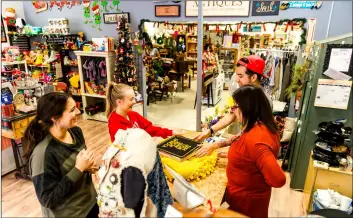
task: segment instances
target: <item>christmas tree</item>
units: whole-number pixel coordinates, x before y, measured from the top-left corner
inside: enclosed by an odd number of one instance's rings
[[[129,25],[126,17],[121,17],[117,26],[118,34],[117,47],[116,54],[115,71],[114,76],[115,82],[120,83],[124,83],[132,87],[137,90],[136,68],[134,64],[133,57],[132,41],[131,41]]]

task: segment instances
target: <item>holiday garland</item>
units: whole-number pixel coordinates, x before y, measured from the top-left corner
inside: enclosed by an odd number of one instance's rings
[[[260,22],[241,22],[237,24],[236,23],[237,29],[241,29],[241,25],[247,25],[251,27],[251,26],[256,25],[261,25],[265,26],[265,24],[276,24],[274,30],[275,32],[278,25],[287,24],[286,29],[286,31],[290,25],[291,29],[295,25],[299,25],[299,26],[303,31],[301,35],[301,40],[298,45],[301,45],[306,44],[306,33],[307,31],[305,25],[308,19],[304,18],[296,18],[294,19],[283,19],[278,21]],[[144,23],[147,22],[152,22],[159,25],[159,24],[170,25],[180,25],[185,26],[179,22],[154,21],[151,21],[147,19],[141,19],[139,26],[139,30],[141,34],[139,39],[144,40],[147,42],[151,42],[151,39],[149,35],[145,30],[144,27]],[[213,25],[219,28],[219,26],[226,26],[225,31],[229,31],[228,30],[232,31],[231,25],[235,25],[233,24],[203,24],[206,29],[211,25]],[[184,25],[188,25],[193,26],[198,25],[195,23],[191,23],[187,24]],[[189,27],[185,27],[186,30]]]

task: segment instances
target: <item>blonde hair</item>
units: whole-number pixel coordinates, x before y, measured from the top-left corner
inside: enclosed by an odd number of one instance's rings
[[[128,85],[120,83],[119,84],[112,82],[108,84],[106,95],[106,109],[105,114],[106,112],[106,116],[108,119],[110,115],[116,108],[116,102],[118,99],[122,99],[126,96],[125,95],[126,90],[131,89],[133,88]]]

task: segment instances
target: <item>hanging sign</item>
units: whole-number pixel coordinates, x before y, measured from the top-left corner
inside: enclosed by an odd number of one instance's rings
[[[323,2],[321,1],[283,1],[281,4],[280,8],[281,10],[285,10],[289,8],[293,8],[310,9],[319,9],[322,5]]]
[[[208,17],[214,16],[231,17],[247,17],[249,16],[250,6],[250,1],[203,1],[203,16]],[[198,16],[198,1],[185,1],[185,16],[189,17],[193,17]]]
[[[253,1],[252,6],[252,16],[263,16],[278,15],[279,13],[279,11],[280,1]]]

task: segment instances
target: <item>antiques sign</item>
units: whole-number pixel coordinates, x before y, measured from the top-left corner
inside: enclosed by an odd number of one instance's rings
[[[250,5],[250,1],[203,1],[203,16],[218,16],[222,17],[226,16],[231,17],[245,17],[249,16]],[[198,1],[185,1],[185,16],[198,16]]]
[[[253,1],[252,4],[252,16],[263,16],[278,15],[279,13],[279,11],[280,1]]]

